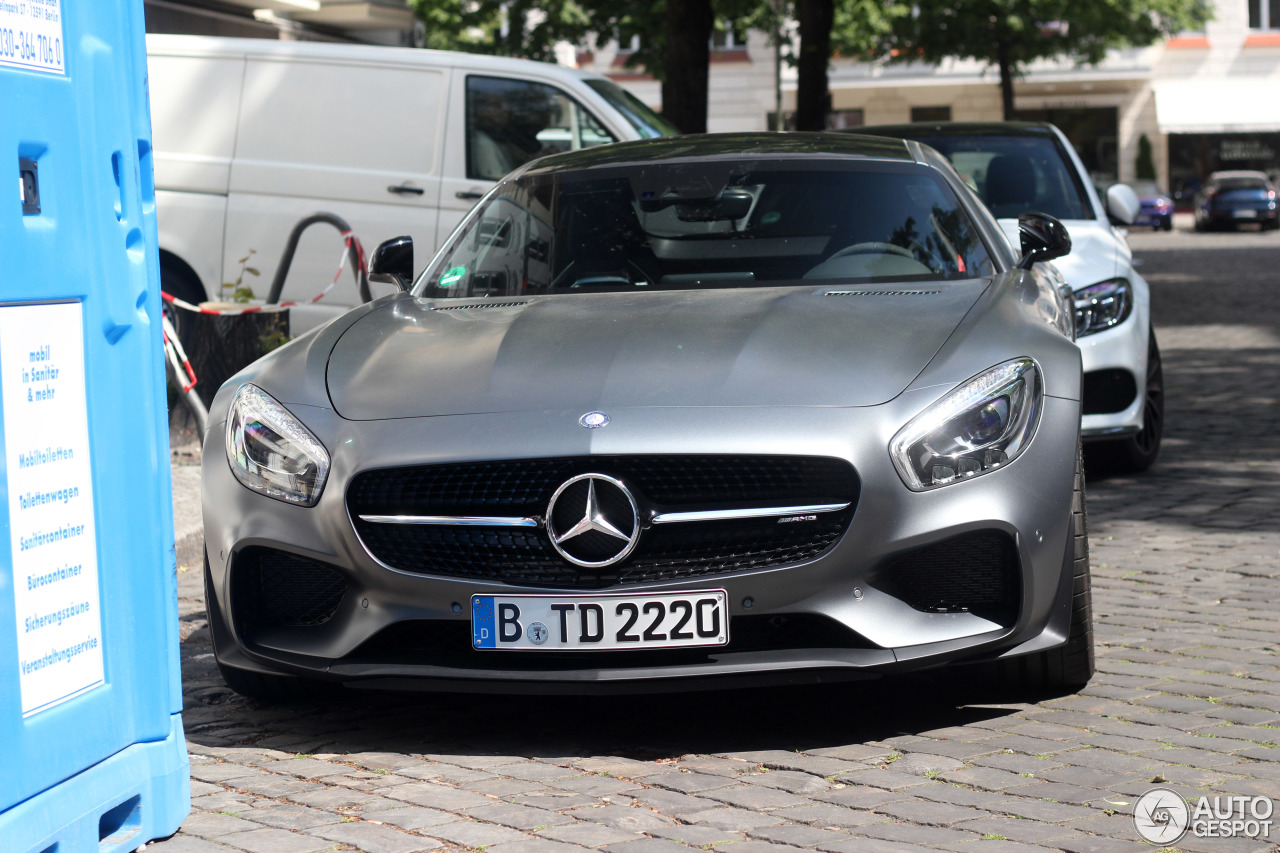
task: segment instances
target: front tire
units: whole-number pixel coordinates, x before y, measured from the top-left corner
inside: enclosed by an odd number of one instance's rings
[[[1143,404],[1143,429],[1135,435],[1109,443],[1116,469],[1124,472],[1137,473],[1149,469],[1158,457],[1162,441],[1164,422],[1164,393],[1162,361],[1154,330],[1149,330],[1149,336],[1145,394]]]
[[[997,687],[1022,694],[1029,690],[1046,694],[1059,695],[1074,692],[1085,686],[1095,672],[1095,664],[1086,501],[1082,451],[1078,444],[1071,514],[1072,592],[1070,629],[1066,643],[1058,648],[991,663],[989,674]]]

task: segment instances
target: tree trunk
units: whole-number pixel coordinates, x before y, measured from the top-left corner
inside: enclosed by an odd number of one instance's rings
[[[997,43],[997,55],[999,70],[1002,101],[1003,117],[1005,121],[1015,121],[1014,91],[1013,82],[1014,69],[1012,65],[1010,44],[1004,40]]]
[[[831,53],[831,34],[834,22],[834,0],[797,0],[795,5],[800,41],[797,69],[798,76],[797,91],[796,130],[816,131],[825,129],[830,106],[828,71]]]
[[[708,90],[710,43],[714,19],[711,0],[670,0],[666,3],[665,62],[665,73],[662,85],[663,115],[684,133],[705,133],[707,129]]]

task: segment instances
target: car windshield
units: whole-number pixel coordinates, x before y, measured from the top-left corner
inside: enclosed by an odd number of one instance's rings
[[[586,79],[586,84],[598,93],[634,127],[640,138],[655,138],[679,135],[680,131],[669,122],[651,109],[633,94],[607,79]]]
[[[1091,207],[1084,188],[1066,156],[1053,138],[1041,136],[921,135],[911,136],[944,154],[997,218],[1015,218],[1024,212],[1034,211],[1046,213],[1063,220],[1092,219]]]
[[[711,160],[633,165],[573,171],[532,172],[505,183],[487,199],[424,274],[416,292],[433,297],[506,296],[597,291],[698,289],[815,283],[951,280],[990,275],[994,266],[974,224],[946,182],[934,170],[913,164],[807,159],[760,161]]]

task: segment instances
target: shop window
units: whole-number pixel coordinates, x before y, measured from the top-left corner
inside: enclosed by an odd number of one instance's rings
[[[1248,4],[1249,28],[1255,30],[1280,30],[1280,0],[1247,0]]]
[[[951,106],[926,106],[924,107],[912,107],[910,114],[910,121],[914,123],[919,122],[938,122],[951,120]]]

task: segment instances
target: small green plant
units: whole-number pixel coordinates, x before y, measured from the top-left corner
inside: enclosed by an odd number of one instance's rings
[[[987,840],[1000,841],[1007,840],[1005,836],[999,834],[993,833],[987,833],[982,836],[982,840]]]
[[[383,768],[378,768],[373,770],[374,774],[384,775],[388,775],[388,770]]]
[[[248,266],[248,262],[257,251],[249,248],[248,254],[242,258],[238,260],[240,267],[235,280],[231,282],[223,282],[221,289],[224,300],[239,303],[247,303],[255,298],[254,290],[245,283],[245,275],[256,277],[260,276],[260,272],[257,268]]]
[[[1157,176],[1153,156],[1153,146],[1146,134],[1141,134],[1138,140],[1138,151],[1135,164],[1135,172],[1137,180],[1155,180]]]

